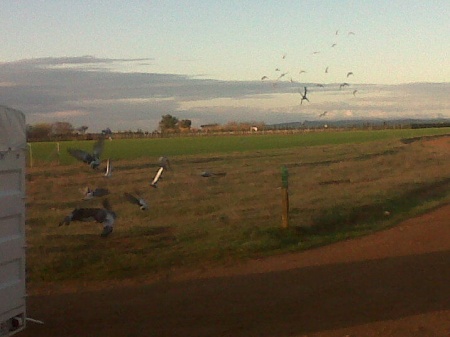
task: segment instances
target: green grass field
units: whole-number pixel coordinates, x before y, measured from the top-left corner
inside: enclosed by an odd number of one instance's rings
[[[93,142],[61,142],[61,165],[48,161],[47,143],[32,143],[35,165],[27,170],[27,273],[29,283],[35,285],[45,282],[80,282],[132,278],[143,278],[177,268],[206,268],[211,265],[238,262],[244,259],[306,249],[379,230],[450,201],[450,154],[422,140],[409,143],[401,142],[402,138],[449,134],[449,129],[408,130],[308,133],[304,134],[124,140],[106,141],[105,156],[113,158],[115,169],[111,178],[106,178],[83,163],[77,162],[67,156],[65,149],[70,146],[91,149]],[[118,217],[114,233],[106,239],[100,238],[101,225],[94,223],[73,223],[69,226],[58,227],[59,221],[75,207],[99,207],[102,200],[81,201],[80,187],[107,187],[111,192],[109,198]],[[281,165],[289,169],[290,228],[281,230]],[[157,158],[163,154],[169,156],[173,170],[165,172],[158,189],[151,188],[149,184],[156,171]],[[125,201],[123,193],[138,190],[151,206],[147,212]],[[204,178],[199,175],[204,170],[227,172],[225,177]]]
[[[203,136],[178,138],[136,139],[129,139],[106,141],[103,157],[117,159],[136,159],[146,157],[194,155],[209,154],[220,154],[236,152],[272,150],[309,146],[348,144],[357,144],[366,142],[417,137],[421,136],[445,134],[450,132],[448,128],[428,129],[410,129],[363,131],[309,132],[294,134],[268,134],[240,136]],[[54,161],[58,158],[56,142],[38,142],[31,144],[34,163]],[[90,152],[95,141],[65,141],[59,143],[59,160],[61,164],[73,164],[76,160],[68,155],[67,148],[79,148]]]

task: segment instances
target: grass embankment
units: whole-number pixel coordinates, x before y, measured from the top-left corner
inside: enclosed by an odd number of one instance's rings
[[[450,200],[449,151],[421,141],[405,144],[399,140],[405,135],[393,131],[380,133],[320,133],[284,136],[230,137],[182,139],[135,140],[141,146],[136,150],[131,140],[107,142],[105,151],[113,154],[121,148],[123,159],[115,159],[115,170],[111,178],[103,178],[101,172],[91,170],[84,164],[38,166],[28,171],[27,242],[27,265],[29,281],[33,283],[74,280],[103,280],[139,277],[166,270],[174,266],[195,267],[290,251],[296,251],[372,232],[392,225],[403,219],[430,209]],[[118,216],[115,232],[106,239],[100,238],[101,225],[93,223],[73,223],[69,226],[58,227],[58,222],[76,206],[99,207],[102,200],[82,201],[79,189],[87,185],[94,187],[108,187],[111,191],[109,198]],[[281,215],[280,169],[283,164],[289,168],[290,229],[280,229]],[[149,183],[155,172],[157,157],[162,153],[170,155],[173,171],[166,171],[158,189],[150,189]],[[142,211],[124,200],[123,193],[138,189],[150,204],[149,211]],[[225,177],[204,178],[199,175],[204,170],[227,172]],[[230,144],[242,144],[244,150],[231,152]],[[410,137],[421,136],[420,130],[405,130]],[[205,149],[195,149],[193,143],[203,141]],[[145,142],[161,144],[157,152]],[[142,158],[142,146],[150,152]],[[124,159],[133,153],[137,159]],[[432,130],[426,130],[426,135],[433,134]]]

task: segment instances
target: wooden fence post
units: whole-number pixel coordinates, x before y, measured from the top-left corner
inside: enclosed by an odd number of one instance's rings
[[[288,228],[289,226],[289,205],[288,184],[288,170],[286,166],[282,166],[281,170],[282,184],[281,190],[282,192],[282,223],[281,227],[284,228]]]
[[[58,142],[56,144],[56,148],[57,156],[58,166],[60,163],[60,143]]]
[[[29,148],[29,167],[32,168],[33,166],[33,158],[32,147],[31,143],[27,143],[27,144]]]

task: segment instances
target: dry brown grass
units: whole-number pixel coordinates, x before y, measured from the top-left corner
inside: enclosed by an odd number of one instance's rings
[[[107,178],[83,165],[41,167],[30,169],[27,174],[27,260],[29,280],[36,283],[61,280],[126,278],[141,276],[176,266],[189,266],[233,260],[290,250],[298,250],[378,229],[449,200],[450,158],[448,151],[437,147],[430,142],[420,141],[404,144],[399,141],[385,141],[360,144],[319,146],[290,149],[218,155],[177,156],[171,158],[172,171],[166,171],[158,189],[152,189],[149,184],[156,170],[156,158],[115,162],[115,170],[111,178]],[[82,201],[79,189],[84,186],[109,188],[112,193],[109,198],[118,217],[114,233],[106,239],[100,239],[101,225],[92,223],[73,223],[69,226],[58,227],[58,222],[76,206],[97,207],[101,205],[101,200]],[[290,220],[291,230],[280,231],[281,217],[281,165],[286,165],[289,170]],[[140,191],[150,206],[148,212],[124,201],[123,192]],[[199,175],[204,170],[227,172],[225,177],[204,178]]]

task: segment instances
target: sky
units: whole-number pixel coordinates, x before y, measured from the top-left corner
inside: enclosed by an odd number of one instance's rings
[[[366,0],[224,1],[212,0],[166,1],[26,0],[1,0],[0,5],[0,20],[2,27],[0,55],[0,104],[25,111],[28,124],[47,123],[58,121],[70,122],[76,127],[86,124],[91,132],[110,127],[113,131],[136,130],[154,131],[162,115],[170,114],[180,119],[191,119],[195,128],[203,124],[254,121],[268,124],[321,119],[400,118],[450,118],[450,0]],[[300,101],[306,85],[308,101]]]

